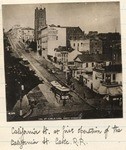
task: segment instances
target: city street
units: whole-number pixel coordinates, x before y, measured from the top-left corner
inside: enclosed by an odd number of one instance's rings
[[[65,85],[65,86],[70,88],[67,84],[66,80],[66,76],[64,72],[54,66],[56,65],[51,62],[46,60],[36,52],[30,51],[28,54],[25,50],[25,47],[23,43],[22,42],[18,42],[15,38],[9,36],[9,40],[11,44],[14,51],[13,52],[19,57],[26,59],[31,64],[27,65],[30,66],[28,67],[35,71],[37,76],[42,80],[44,81],[43,84],[41,84],[38,86],[43,95],[47,101],[49,105],[47,105],[38,110],[38,107],[34,106],[32,113],[30,115],[31,118],[39,116],[40,119],[42,115],[43,116],[47,116],[51,114],[61,114],[71,112],[75,112],[79,115],[81,112],[86,111],[92,111],[92,114],[94,110],[103,110],[106,112],[110,112],[111,108],[111,106],[104,100],[103,100],[101,96],[95,93],[84,85],[79,84],[78,81],[73,78],[72,79],[73,84],[74,82],[75,89],[70,91],[71,99],[68,101],[67,102],[65,106],[62,106],[62,104],[59,104],[52,91],[50,91],[51,86],[50,82],[54,81],[54,80],[59,82],[60,84]],[[52,73],[48,71],[51,69],[57,70],[56,71],[56,73]],[[85,97],[82,96],[85,94]],[[102,115],[101,113],[99,116]],[[40,102],[39,102],[40,104],[42,103]],[[75,113],[70,113],[73,114]],[[103,115],[104,117],[104,112]]]
[[[39,87],[40,90],[43,94],[50,105],[51,109],[51,113],[62,113],[63,111],[65,112],[74,111],[91,110],[95,108],[94,105],[87,102],[87,98],[86,100],[77,93],[75,89],[75,91],[71,91],[70,94],[72,96],[71,100],[67,102],[65,107],[64,108],[61,104],[57,103],[57,101],[53,94],[50,90],[51,86],[50,82],[56,80],[54,81],[58,81],[61,83],[65,85],[66,83],[66,81],[64,73],[59,70],[57,74],[57,75],[52,74],[48,72],[48,70],[44,68],[43,62],[46,61],[41,58],[36,53],[32,52],[29,53],[25,52],[25,51],[20,43],[17,43],[17,41],[10,37],[10,42],[13,47],[14,53],[15,53],[20,57],[22,57],[28,60],[30,64],[29,67],[35,71],[37,76],[43,80],[44,80],[44,84],[40,84]],[[46,108],[44,108],[44,111],[43,110],[43,108],[41,111],[36,111],[37,108],[34,108],[34,110],[32,114],[33,116],[37,116],[39,112],[39,115],[44,112],[44,114],[45,114],[47,115],[50,112],[48,111],[47,111],[47,114],[46,113],[46,110],[48,110],[49,110],[49,106]],[[52,67],[50,63],[49,62],[50,67]]]

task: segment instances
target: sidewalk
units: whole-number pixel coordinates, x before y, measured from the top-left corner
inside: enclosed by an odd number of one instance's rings
[[[30,107],[29,102],[27,96],[25,95],[22,99],[22,113],[23,115],[27,113],[28,111],[29,113]],[[14,112],[19,115],[20,113],[20,100],[18,100],[13,109]]]
[[[34,113],[34,108],[39,109],[40,111],[39,107],[42,107],[42,110],[44,110],[44,107],[47,108],[49,107],[50,108],[56,109],[54,108],[61,106],[61,104],[57,103],[56,99],[54,95],[50,90],[49,86],[45,84],[39,84],[38,86],[33,89],[26,95],[22,98],[22,114],[28,116],[25,114],[31,115],[29,114],[31,107],[29,103],[29,101],[34,101],[36,104],[34,106],[32,113]],[[14,112],[19,115],[20,111],[20,100],[18,100],[13,109]],[[36,115],[37,117],[37,114]]]

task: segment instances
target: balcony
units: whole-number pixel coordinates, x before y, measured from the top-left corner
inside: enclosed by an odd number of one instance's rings
[[[101,81],[102,85],[106,87],[116,87],[121,85],[117,82],[109,82]]]

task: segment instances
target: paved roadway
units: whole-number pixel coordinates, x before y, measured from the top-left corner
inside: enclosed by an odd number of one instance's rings
[[[26,59],[30,62],[30,66],[34,71],[35,69],[36,74],[41,78],[44,80],[44,84],[40,86],[40,88],[46,98],[49,103],[53,104],[54,108],[57,109],[55,108],[59,105],[58,104],[53,96],[50,95],[53,93],[50,93],[50,82],[54,80],[58,80],[56,76],[51,74],[42,66],[40,62],[35,59],[34,55],[30,53],[25,52],[24,47],[22,49],[22,45],[21,44],[17,42],[18,41],[10,37],[9,38],[10,42],[15,53],[20,57],[22,57]],[[78,97],[78,94],[74,92],[70,92],[70,94],[71,94],[73,98],[72,99],[66,107],[66,109],[64,108],[63,107],[64,111],[67,111],[67,109],[71,109],[75,110],[75,108],[79,110],[79,108],[84,110],[92,110],[92,108],[87,102],[83,101],[82,100],[82,99]],[[59,112],[61,108],[55,110]],[[72,107],[67,107],[68,106],[74,106]],[[51,96],[52,98],[49,97]],[[51,94],[48,94],[49,93]]]

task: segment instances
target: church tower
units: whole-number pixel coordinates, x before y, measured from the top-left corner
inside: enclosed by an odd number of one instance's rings
[[[39,10],[38,6],[35,10],[35,19],[34,23],[35,31],[35,41],[37,41],[38,37],[38,33],[40,28],[42,28],[46,26],[46,9],[44,8],[45,9],[40,8]]]

